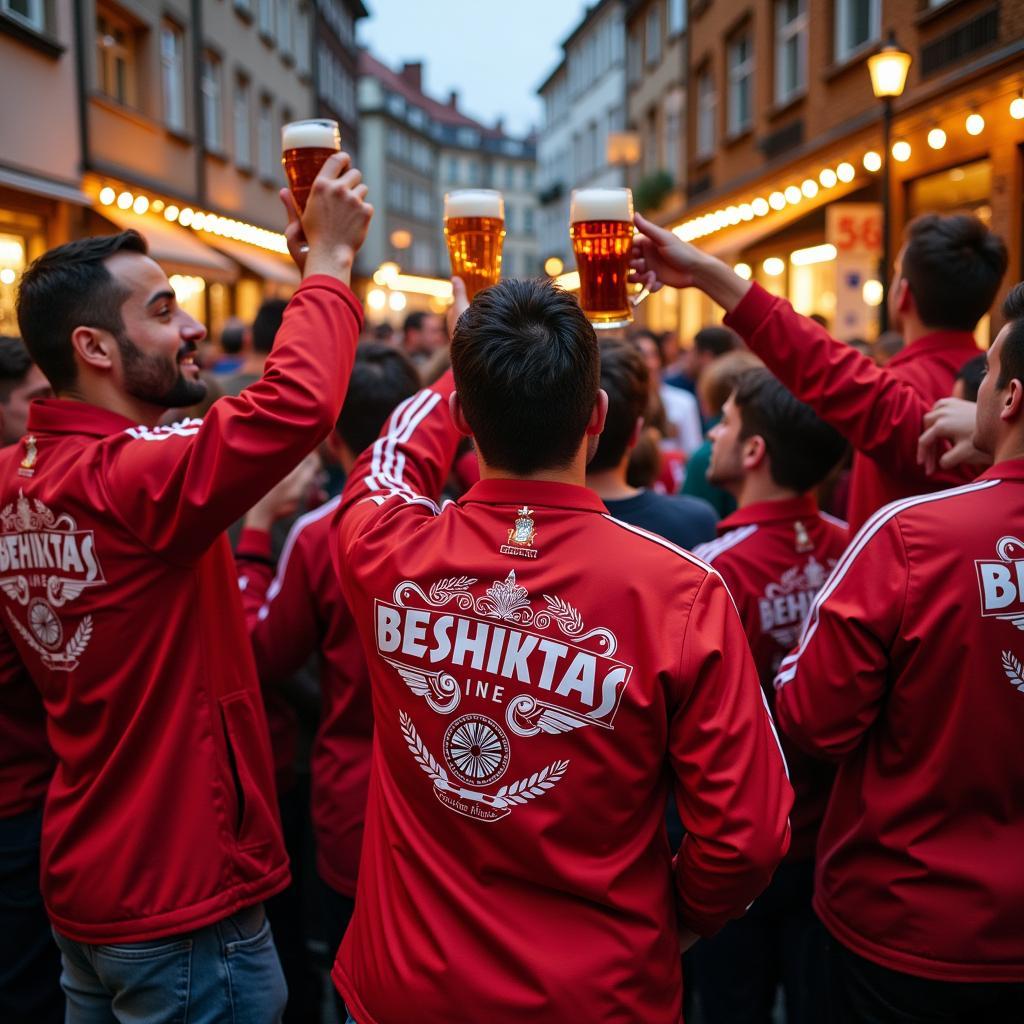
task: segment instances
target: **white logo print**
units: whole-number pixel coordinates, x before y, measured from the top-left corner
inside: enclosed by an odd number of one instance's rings
[[[1024,543],[1014,536],[1004,536],[997,543],[996,550],[999,560],[975,560],[981,605],[982,617],[995,617],[1008,622],[1018,629],[1024,630]],[[1001,664],[1008,681],[1020,692],[1024,694],[1024,667],[1012,651],[1004,650],[1001,654]]]
[[[78,531],[76,522],[67,514],[56,515],[39,500],[29,501],[20,490],[18,500],[0,511],[0,589],[12,601],[26,609],[24,623],[10,606],[7,610],[8,618],[19,636],[40,658],[46,667],[55,671],[70,671],[76,668],[91,639],[93,628],[92,617],[86,614],[65,644],[64,626],[56,610],[79,596],[86,587],[99,585],[106,582],[96,554],[93,531]]]
[[[795,566],[785,572],[779,581],[770,583],[766,586],[763,598],[759,599],[758,605],[762,632],[770,634],[779,646],[787,649],[796,645],[800,630],[815,596],[835,564],[835,559],[827,559],[827,569],[811,555],[803,567]]]
[[[374,614],[377,650],[415,696],[437,715],[453,716],[438,750],[431,751],[404,710],[398,716],[404,741],[419,768],[432,780],[435,798],[459,815],[487,822],[500,820],[514,807],[537,799],[562,781],[570,760],[560,759],[493,789],[508,773],[515,743],[542,734],[557,735],[592,725],[611,731],[633,668],[615,658],[618,642],[612,631],[602,627],[588,629],[579,610],[562,598],[544,593],[536,603],[511,570],[506,577],[476,590],[477,579],[465,576],[442,578],[427,589],[408,579],[395,588],[391,602],[376,600]],[[466,711],[465,703],[485,704],[480,712]]]

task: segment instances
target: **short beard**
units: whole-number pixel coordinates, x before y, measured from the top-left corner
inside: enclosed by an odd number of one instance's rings
[[[124,331],[116,331],[115,337],[121,355],[125,390],[134,397],[154,406],[162,408],[187,408],[200,402],[206,396],[207,384],[201,379],[192,382],[185,378],[176,362],[170,362],[158,356],[144,354],[131,340]]]

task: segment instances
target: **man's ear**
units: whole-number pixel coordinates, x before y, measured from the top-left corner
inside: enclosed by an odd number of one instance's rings
[[[597,436],[601,434],[604,428],[608,410],[609,402],[608,395],[603,389],[599,389],[595,401],[585,433],[592,436]]]
[[[742,464],[745,471],[749,472],[758,468],[762,465],[767,457],[767,449],[764,439],[759,435],[752,435],[742,441]]]
[[[86,364],[97,369],[108,370],[113,366],[113,354],[116,344],[114,337],[109,332],[90,327],[80,326],[72,330],[71,339],[72,348],[80,360]]]
[[[451,392],[449,399],[449,408],[453,422],[459,432],[467,436],[472,436],[472,430],[467,421],[463,412],[459,397],[457,392]]]
[[[1012,378],[1006,390],[1006,394],[1000,414],[1000,418],[1005,421],[1015,421],[1019,419],[1024,411],[1024,385],[1020,379]]]
[[[896,307],[901,313],[905,313],[915,308],[913,297],[906,278],[900,277],[897,281],[895,287],[895,299]]]

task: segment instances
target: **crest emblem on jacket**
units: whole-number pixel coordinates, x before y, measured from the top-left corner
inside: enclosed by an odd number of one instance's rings
[[[29,434],[24,438],[25,454],[19,465],[18,475],[28,477],[33,476],[35,471],[34,467],[38,456],[36,441],[33,435]]]
[[[513,760],[529,753],[529,740],[537,735],[560,736],[591,725],[611,731],[633,668],[616,658],[618,638],[603,626],[588,629],[579,611],[563,598],[546,593],[536,602],[513,572],[479,590],[475,578],[463,576],[438,580],[427,590],[409,579],[397,585],[391,601],[374,601],[374,621],[378,654],[432,714],[452,717],[439,747],[429,748],[405,709],[398,714],[402,737],[417,766],[432,780],[435,797],[456,813],[483,821],[494,821],[506,816],[515,807],[540,798],[561,781],[570,764],[568,758],[533,766],[511,781],[506,777]]]
[[[996,544],[997,559],[975,559],[975,566],[978,583],[982,618],[998,618],[1018,629],[1024,631],[1024,542],[1013,536],[1004,536]],[[1020,693],[1024,694],[1024,667],[1015,653],[1004,649],[1001,653],[1001,664],[1007,679]]]
[[[537,533],[533,517],[534,511],[525,505],[517,511],[517,517],[512,528],[508,530],[507,543],[500,548],[501,553],[530,558],[537,558],[537,552],[533,545]]]
[[[75,520],[67,514],[56,514],[38,499],[29,499],[19,490],[18,499],[0,510],[0,589],[7,599],[6,616],[14,632],[40,659],[45,667],[54,671],[71,671],[76,668],[90,641],[93,630],[92,616],[84,616],[69,636],[59,610],[79,597],[86,588],[106,583],[96,552],[93,530],[78,530]]]

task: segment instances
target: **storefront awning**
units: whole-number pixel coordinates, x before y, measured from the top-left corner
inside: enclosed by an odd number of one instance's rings
[[[174,273],[198,276],[212,282],[231,283],[238,278],[238,267],[229,259],[197,238],[190,231],[167,222],[156,216],[141,216],[112,207],[98,206],[96,211],[119,228],[137,230],[147,239],[150,254],[169,275]]]
[[[77,187],[71,184],[55,181],[27,172],[4,167],[0,167],[0,185],[16,190],[60,201],[64,201],[82,206],[91,206],[92,200]]]
[[[212,244],[219,250],[256,275],[268,281],[297,288],[301,281],[301,275],[289,257],[281,256],[271,253],[232,239],[218,237]]]

